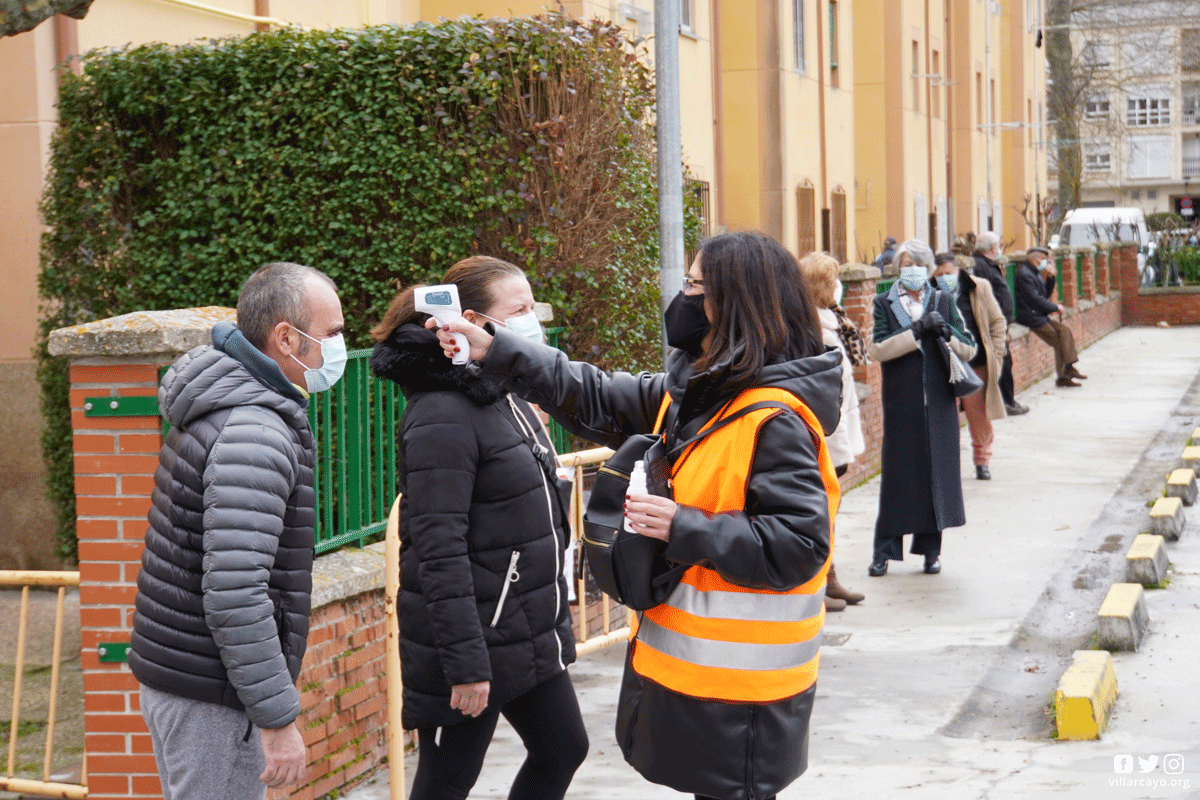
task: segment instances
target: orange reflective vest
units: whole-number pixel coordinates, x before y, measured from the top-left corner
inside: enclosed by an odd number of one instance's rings
[[[824,618],[823,601],[830,559],[826,561],[816,576],[788,592],[749,588],[726,582],[716,571],[700,566],[691,566],[665,603],[643,612],[634,631],[632,666],[637,673],[676,692],[695,697],[734,702],[769,703],[799,694],[814,685],[818,670],[820,637]],[[713,514],[743,510],[759,428],[769,419],[786,411],[767,407],[750,413],[703,438],[678,458],[672,472],[675,501]],[[832,524],[840,498],[840,488],[819,422],[809,408],[792,393],[774,388],[753,388],[740,393],[710,425],[753,403],[769,400],[786,404],[803,418],[812,436],[829,505],[830,549],[832,554]],[[667,396],[659,413],[659,427],[671,400]]]

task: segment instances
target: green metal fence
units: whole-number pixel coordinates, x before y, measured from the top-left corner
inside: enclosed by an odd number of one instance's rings
[[[1064,255],[1059,255],[1055,256],[1056,277],[1056,287],[1057,299],[1060,304],[1064,303],[1063,283]]]
[[[1005,278],[1009,288],[1011,298],[1013,299],[1011,320],[1015,320],[1016,316],[1016,306],[1015,302],[1016,292],[1016,280],[1017,270],[1021,264],[1011,262],[1005,265]]]
[[[361,546],[382,539],[390,509],[396,495],[396,437],[405,400],[395,383],[374,377],[369,370],[370,349],[350,350],[344,376],[331,390],[314,395],[309,407],[309,418],[316,446],[315,484],[317,500],[316,553],[323,554],[347,545]],[[553,420],[548,428],[557,453],[566,453],[570,443],[569,435]],[[557,347],[564,328],[553,328],[546,331],[550,344]]]

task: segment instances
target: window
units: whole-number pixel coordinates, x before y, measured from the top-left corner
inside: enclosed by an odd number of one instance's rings
[[[1111,152],[1106,148],[1090,148],[1084,155],[1084,169],[1088,172],[1111,172]]]
[[[693,13],[692,0],[680,0],[680,25],[682,30],[691,31],[693,27]]]
[[[1170,60],[1164,57],[1164,52],[1173,42],[1173,35],[1163,30],[1145,30],[1126,32],[1122,48],[1126,75],[1146,75],[1163,74],[1170,71]]]
[[[1182,87],[1182,124],[1187,125],[1195,125],[1200,124],[1200,84],[1194,83],[1188,84],[1184,83]]]
[[[1143,97],[1127,99],[1127,125],[1138,127],[1164,125],[1170,124],[1170,100],[1166,97]]]
[[[1110,113],[1110,102],[1107,96],[1094,96],[1085,99],[1084,104],[1084,118],[1095,119],[1107,118]]]
[[[1134,189],[1129,192],[1130,200],[1140,200],[1141,195],[1141,191],[1138,189]]]
[[[918,41],[914,40],[911,43],[912,110],[920,112],[920,88],[921,80],[919,76],[921,73],[919,66],[919,56],[920,50]],[[918,226],[917,230],[921,230]]]
[[[830,86],[835,89],[839,87],[838,58],[838,4],[836,0],[829,0],[830,49]]]
[[[1033,106],[1032,99],[1027,99],[1027,118],[1026,116],[1028,146],[1032,148],[1034,144]]]
[[[993,77],[989,82],[989,92],[988,103],[990,115],[989,123],[995,123],[999,119],[996,107],[997,97],[996,86],[996,82]]]
[[[934,76],[930,85],[930,106],[932,116],[937,119],[941,118],[941,80],[940,53],[936,49],[931,52],[932,72]]]
[[[984,123],[983,103],[984,105],[982,75],[979,71],[975,73],[975,84],[977,104],[976,109],[977,125],[981,127]]]
[[[1156,200],[1158,196],[1158,189],[1147,189],[1147,200]]]
[[[1200,175],[1200,137],[1191,137],[1182,139],[1182,146],[1183,150],[1182,155],[1182,174],[1185,180],[1188,180],[1195,176]]]
[[[1111,43],[1105,40],[1093,40],[1085,43],[1082,53],[1082,61],[1084,66],[1090,69],[1104,69],[1111,67],[1112,57],[1112,50]]]
[[[798,233],[797,246],[798,255],[802,257],[807,254],[816,251],[816,219],[815,190],[811,182],[805,181],[803,185],[798,186],[796,191],[797,203],[797,229]]]
[[[1126,169],[1127,176],[1134,179],[1145,178],[1170,178],[1171,168],[1171,136],[1131,136],[1128,140],[1128,159]]]
[[[847,263],[847,224],[846,195],[844,189],[839,185],[832,190],[832,196],[830,220],[831,234],[831,254],[838,260],[839,264]]]
[[[795,69],[803,73],[806,68],[805,59],[804,0],[793,0],[794,42],[795,51],[794,56]]]
[[[1181,68],[1185,71],[1200,71],[1200,29],[1186,29],[1181,32]]]

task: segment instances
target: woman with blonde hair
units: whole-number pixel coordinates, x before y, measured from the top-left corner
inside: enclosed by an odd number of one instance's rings
[[[799,260],[800,270],[818,316],[823,342],[828,347],[835,347],[841,352],[842,368],[842,392],[839,423],[834,432],[825,438],[838,477],[845,474],[855,457],[865,451],[857,394],[849,348],[842,336],[857,336],[857,330],[840,305],[841,284],[837,259],[825,252],[813,252]],[[842,611],[846,604],[856,604],[865,598],[864,594],[852,591],[840,584],[831,562],[826,593],[826,611]]]

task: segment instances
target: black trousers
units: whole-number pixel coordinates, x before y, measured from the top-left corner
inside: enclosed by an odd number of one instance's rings
[[[1013,363],[1011,353],[1006,351],[1002,365],[1002,369],[998,381],[999,388],[1004,405],[1016,405],[1014,390],[1014,384],[1012,372]]]
[[[504,705],[489,705],[479,717],[465,719],[457,725],[441,728],[439,744],[436,728],[418,729],[419,759],[410,800],[462,800],[468,796],[479,775],[499,717],[502,713],[519,735],[527,750],[527,756],[508,794],[509,800],[562,800],[577,769],[587,755],[588,740],[578,703],[568,672],[564,671]]]

